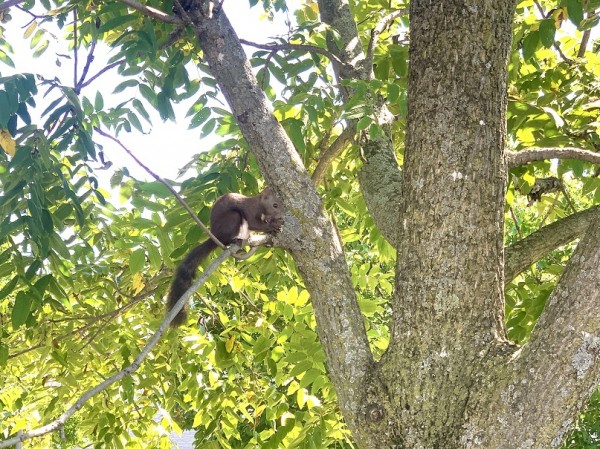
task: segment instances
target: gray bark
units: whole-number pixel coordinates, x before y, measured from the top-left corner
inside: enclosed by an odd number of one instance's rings
[[[507,248],[505,255],[505,280],[507,284],[520,273],[555,249],[572,241],[582,236],[590,224],[595,220],[600,207],[596,206],[584,211],[573,214],[568,217],[564,218],[542,228]]]

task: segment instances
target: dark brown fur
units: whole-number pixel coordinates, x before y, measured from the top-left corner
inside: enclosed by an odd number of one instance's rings
[[[246,240],[252,231],[271,233],[279,232],[283,223],[282,219],[283,211],[277,199],[270,188],[265,188],[261,194],[253,197],[249,197],[235,193],[229,193],[217,199],[211,211],[210,220],[210,230],[223,244],[228,245],[238,240]],[[190,251],[178,267],[169,292],[166,310],[170,310],[179,299],[191,286],[197,269],[201,262],[218,246],[211,238]],[[187,320],[187,305],[176,316],[172,322],[172,326],[179,326]]]

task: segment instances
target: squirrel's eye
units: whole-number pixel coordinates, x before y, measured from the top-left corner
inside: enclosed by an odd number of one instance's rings
[[[273,205],[273,208],[278,208],[278,203],[273,203],[272,207]]]

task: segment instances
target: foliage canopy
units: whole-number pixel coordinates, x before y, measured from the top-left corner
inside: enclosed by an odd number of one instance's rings
[[[163,300],[175,265],[204,235],[161,182],[134,178],[126,168],[115,169],[107,186],[102,173],[111,163],[98,139],[97,128],[116,135],[148,132],[157,112],[161,120],[175,120],[184,104],[186,124],[201,137],[218,135],[216,146],[196,156],[181,179],[172,182],[206,223],[213,200],[228,191],[256,194],[262,185],[260,170],[197,45],[192,30],[132,9],[129,2],[57,1],[27,1],[0,11],[0,62],[14,74],[0,76],[0,369],[0,436],[4,438],[49,422],[80,394],[130,363],[164,316]],[[290,255],[278,248],[262,249],[247,262],[228,261],[199,291],[192,304],[197,322],[178,332],[170,332],[136,373],[91,399],[68,423],[63,433],[31,441],[31,447],[68,447],[91,444],[97,447],[169,447],[168,432],[194,428],[198,447],[352,447],[352,439],[341,418],[321,346],[308,293]],[[270,20],[285,11],[294,17],[287,36],[275,39],[272,47],[247,43],[246,49],[261,86],[307,169],[313,173],[348,121],[355,121],[357,134],[391,135],[399,162],[403,161],[407,106],[408,58],[408,15],[399,14],[382,29],[372,53],[373,78],[347,77],[337,82],[331,67],[333,56],[324,50],[333,30],[319,18],[316,2],[307,0],[290,13],[285,1],[250,0],[250,7],[263,8]],[[600,147],[600,56],[597,42],[589,42],[591,31],[597,31],[600,2],[577,0],[523,0],[516,9],[513,48],[509,59],[508,146],[513,152],[534,147],[569,147],[597,151]],[[360,146],[352,140],[327,167],[319,188],[326,209],[338,226],[372,350],[379,358],[388,346],[390,305],[394,282],[395,251],[375,226],[358,186],[357,175],[363,160]],[[599,165],[576,159],[536,162],[511,169],[506,197],[505,241],[507,246],[551,222],[600,203]],[[525,343],[575,246],[568,243],[518,275],[506,288],[506,327],[510,340]],[[29,42],[32,58],[42,57],[57,36],[70,46],[54,59],[67,69],[63,78],[50,78],[41,73],[20,73],[13,45],[2,36],[7,27],[23,26],[23,38]],[[399,1],[357,1],[352,11],[365,48],[378,22],[406,6]],[[596,447],[599,407],[594,395],[589,410],[565,445],[569,448]],[[531,200],[537,179],[560,178],[560,189]],[[90,62],[101,45],[112,49],[105,68],[92,74]],[[384,125],[371,100],[382,97],[394,119]],[[108,93],[101,84],[107,73],[118,74],[120,82]],[[172,3],[152,0],[144,4],[170,13]],[[132,149],[143,159],[141,148]]]

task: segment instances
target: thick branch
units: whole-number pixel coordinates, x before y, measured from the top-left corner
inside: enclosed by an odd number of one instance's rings
[[[558,284],[550,297],[529,341],[513,358],[509,365],[509,376],[503,389],[499,392],[498,409],[487,415],[491,417],[490,433],[495,444],[484,444],[480,447],[493,448],[517,447],[528,440],[527,447],[533,449],[558,447],[600,379],[600,226],[595,224],[589,227],[570,260]],[[596,224],[600,217],[600,209],[596,207],[592,217]],[[528,424],[514,426],[515,422]]]
[[[364,199],[377,227],[388,241],[395,246],[397,242],[396,237],[399,219],[399,200],[401,196],[401,175],[393,144],[388,134],[374,138],[365,134],[361,140],[362,153],[365,159],[359,174],[359,183]],[[372,73],[372,57],[366,56],[348,2],[341,0],[318,0],[322,20],[336,30],[341,39],[341,45],[337,39],[329,38],[327,42],[329,50],[339,56],[345,63],[345,67],[351,66],[353,69],[335,70],[339,79],[359,79],[368,80]],[[383,99],[379,98],[370,98],[379,124],[389,123],[390,114]],[[371,49],[367,52],[372,52],[377,38],[383,29],[406,10],[398,10],[387,15],[379,23],[374,32],[371,42]],[[346,99],[351,98],[351,92],[343,90]]]
[[[517,275],[537,261],[547,255],[552,251],[560,246],[568,243],[582,236],[583,234],[595,218],[600,206],[596,206],[584,211],[573,214],[544,227],[526,237],[522,240],[512,245],[505,250],[505,285],[514,279]]]
[[[193,294],[208,278],[225,259],[240,248],[236,245],[232,245],[220,254],[209,267],[206,268],[201,275],[179,300],[167,314],[165,318],[159,327],[148,341],[142,350],[132,363],[120,371],[114,374],[102,382],[86,392],[70,407],[58,418],[50,423],[37,429],[26,432],[20,433],[16,436],[0,442],[0,448],[12,446],[20,443],[26,440],[45,435],[63,427],[67,420],[83,407],[87,401],[97,394],[103,391],[113,384],[136,371],[154,347],[160,340],[162,336],[169,327],[169,324]]]
[[[517,152],[507,151],[506,154],[507,163],[509,168],[513,168],[533,162],[551,159],[575,159],[597,164],[600,164],[600,154],[592,151],[576,148],[564,147],[566,148],[533,148]]]

